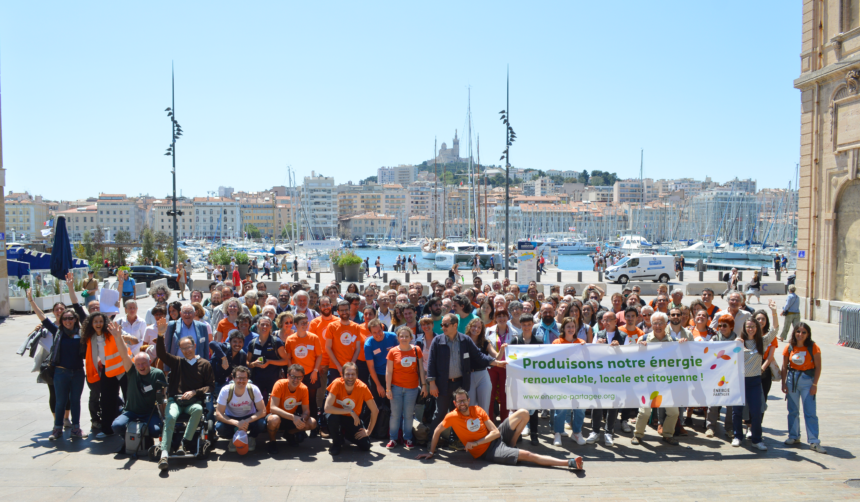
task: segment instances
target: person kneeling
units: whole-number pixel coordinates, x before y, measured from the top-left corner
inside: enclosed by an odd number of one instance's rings
[[[496,463],[514,465],[519,461],[530,462],[543,466],[564,466],[576,470],[582,470],[583,460],[581,456],[570,459],[557,459],[552,457],[536,454],[514,447],[520,438],[522,432],[529,420],[529,412],[525,409],[520,409],[510,414],[497,429],[485,411],[478,406],[470,406],[468,392],[459,387],[453,394],[455,410],[447,414],[434,432],[429,453],[417,455],[416,459],[428,459],[434,456],[441,433],[450,426],[473,458],[479,458]]]
[[[233,382],[223,387],[218,395],[215,416],[218,421],[215,425],[217,435],[230,440],[228,451],[235,452],[236,448],[232,439],[235,433],[239,430],[246,432],[250,439],[248,446],[248,451],[253,451],[255,447],[255,438],[266,430],[266,407],[263,401],[260,389],[255,385],[249,383],[250,370],[244,366],[236,366],[232,374]]]
[[[327,419],[332,445],[330,449],[330,455],[338,455],[346,437],[360,449],[367,452],[370,448],[369,431],[372,431],[378,416],[378,409],[369,388],[357,378],[357,368],[355,363],[349,362],[343,364],[343,377],[335,379],[327,388],[329,393],[326,398],[324,412]],[[368,426],[364,427],[359,417],[365,404],[370,409],[371,417]]]
[[[278,450],[276,442],[278,429],[283,430],[285,438],[290,446],[297,446],[306,436],[305,431],[314,430],[317,426],[316,420],[310,417],[309,394],[307,386],[302,381],[306,372],[301,364],[293,364],[288,369],[288,378],[279,380],[275,385],[270,395],[269,406],[269,414],[267,418],[267,427],[269,436],[268,451],[272,454],[276,454]]]

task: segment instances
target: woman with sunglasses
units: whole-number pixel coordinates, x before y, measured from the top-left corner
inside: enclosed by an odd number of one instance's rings
[[[158,306],[163,306],[166,312],[168,307],[167,302],[172,294],[169,288],[163,285],[159,285],[151,288],[149,293]],[[156,320],[152,315],[152,311],[150,308],[146,313],[144,317],[147,326],[155,324]]]
[[[59,327],[45,317],[33,300],[31,290],[27,289],[27,297],[34,311],[44,327],[53,335],[49,357],[54,369],[53,383],[49,385],[50,401],[53,401],[54,425],[49,440],[53,441],[63,438],[64,416],[68,406],[70,414],[71,439],[87,437],[82,433],[80,426],[81,400],[85,377],[82,348],[80,341],[80,328],[77,314],[60,303],[55,304],[52,310],[59,324]]]
[[[800,422],[799,417],[800,407],[802,403],[808,441],[812,450],[822,453],[827,453],[818,437],[819,428],[816,407],[817,386],[821,375],[821,352],[819,347],[813,342],[809,325],[805,323],[799,323],[795,328],[783,353],[784,360],[781,373],[783,393],[787,394],[789,438],[785,441],[785,445],[794,445],[800,443]]]

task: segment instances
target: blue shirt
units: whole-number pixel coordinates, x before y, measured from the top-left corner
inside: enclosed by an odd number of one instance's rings
[[[358,324],[363,324],[364,322],[364,317],[362,312],[357,312],[356,316],[352,319],[352,322],[354,322]]]
[[[247,353],[248,349],[253,341],[259,336],[254,332],[249,332],[249,335],[246,336],[244,340],[243,346],[243,350]]]
[[[783,309],[783,313],[800,313],[800,306],[799,297],[794,293],[789,293],[786,299],[786,303]]]
[[[197,333],[193,321],[190,327],[186,326],[184,322],[180,318],[177,322],[180,327],[178,340],[181,340],[186,337],[190,337],[195,342],[195,346],[198,342],[197,337]]]
[[[544,325],[542,321],[538,323],[535,327],[537,333],[541,335],[544,341],[543,344],[550,344],[559,337],[559,331],[558,326],[555,320],[548,326]]]
[[[384,336],[382,341],[378,342],[373,336],[368,337],[365,342],[364,349],[364,353],[366,361],[373,361],[374,368],[377,375],[385,375],[387,367],[387,355],[390,349],[399,345],[396,334],[392,332],[383,332]]]
[[[123,296],[134,296],[135,288],[136,283],[134,279],[128,278],[123,283]]]

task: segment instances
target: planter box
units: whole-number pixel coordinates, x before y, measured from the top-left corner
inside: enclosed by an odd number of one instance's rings
[[[43,312],[47,312],[51,311],[52,307],[56,302],[60,301],[61,295],[48,295],[43,297],[33,298],[36,304]]]
[[[10,308],[15,311],[24,312],[31,312],[31,308],[29,303],[25,297],[10,297],[9,300]]]
[[[352,265],[347,265],[343,267],[344,271],[344,280],[350,282],[355,282],[359,281],[361,273],[360,266],[361,268],[361,264],[356,264]]]
[[[244,280],[247,276],[249,268],[249,264],[240,264],[238,265],[238,269],[240,276],[240,278]]]

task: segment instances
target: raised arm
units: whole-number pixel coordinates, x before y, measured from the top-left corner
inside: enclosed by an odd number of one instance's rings
[[[113,337],[123,364],[124,369],[127,373],[132,366],[133,363],[130,355],[125,343],[122,330],[116,322],[113,321],[108,324],[107,330]]]
[[[32,293],[31,289],[26,289],[26,293],[28,301],[35,314],[36,314],[40,321],[45,321],[46,317],[41,309],[37,306],[32,297]]]
[[[71,303],[74,304],[79,303],[74,289],[74,280],[72,272],[68,272],[65,279],[66,284],[69,292],[70,298]]]

